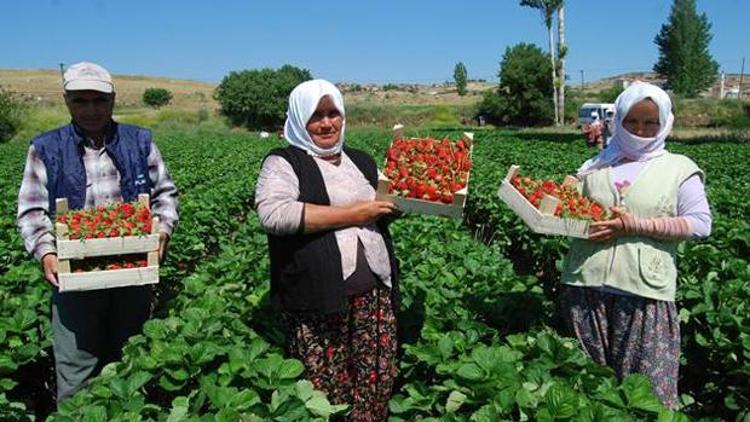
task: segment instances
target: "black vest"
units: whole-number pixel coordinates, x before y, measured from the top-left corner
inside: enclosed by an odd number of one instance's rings
[[[276,309],[291,312],[306,312],[333,313],[344,309],[347,299],[345,292],[341,263],[341,256],[333,229],[309,234],[302,233],[302,224],[299,232],[293,235],[279,236],[268,234],[268,239],[271,269],[271,302]],[[322,175],[314,159],[301,149],[290,146],[285,148],[272,150],[267,156],[275,155],[283,158],[290,163],[299,181],[299,201],[320,205],[331,205],[325,186]],[[375,189],[377,185],[377,168],[373,159],[365,152],[344,147],[344,151]],[[392,270],[391,275],[392,284],[391,295],[396,307],[398,303],[398,263],[393,252],[392,243],[386,220],[381,219],[376,224],[385,241]]]

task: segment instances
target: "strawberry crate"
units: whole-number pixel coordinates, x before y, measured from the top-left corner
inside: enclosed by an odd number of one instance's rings
[[[377,200],[393,202],[401,211],[420,214],[441,216],[455,218],[461,218],[468,194],[468,189],[470,172],[470,168],[466,173],[465,185],[459,189],[451,192],[444,197],[440,195],[437,200],[433,200],[397,195],[392,192],[395,186],[399,186],[382,171],[378,170],[378,183],[376,195]],[[468,148],[467,160],[471,166],[470,158],[473,147],[473,133],[466,132],[459,138]],[[389,152],[395,141],[402,139],[403,125],[396,125],[393,129],[393,140]],[[407,142],[416,139],[411,137]],[[386,157],[386,165],[388,160]],[[427,196],[426,192],[423,196]]]
[[[159,283],[159,217],[152,217],[150,234],[143,236],[125,236],[82,239],[70,239],[70,229],[68,225],[60,222],[56,223],[59,292],[94,290]],[[111,269],[94,271],[71,271],[72,267],[85,259],[115,257],[136,254],[145,256],[145,266],[130,268]],[[67,198],[56,199],[57,214],[68,212]],[[148,207],[150,203],[149,194],[139,195],[138,201]]]
[[[560,202],[558,198],[545,194],[540,203],[538,209],[514,187],[511,181],[518,173],[520,167],[512,164],[498,191],[498,195],[530,229],[536,233],[552,235],[560,235],[578,238],[588,238],[589,232],[589,221],[585,220],[555,217],[554,213]]]

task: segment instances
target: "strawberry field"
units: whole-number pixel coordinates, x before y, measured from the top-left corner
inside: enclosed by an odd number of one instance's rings
[[[747,176],[750,144],[695,140],[670,144],[671,151],[688,154],[707,172],[707,192],[715,218],[711,238],[685,243],[679,249],[680,283],[678,293],[683,346],[680,386],[683,404],[681,413],[666,411],[651,393],[647,379],[637,375],[618,382],[612,371],[594,364],[564,332],[556,308],[560,261],[568,246],[566,238],[535,235],[497,198],[497,188],[511,164],[518,164],[529,178],[561,180],[592,154],[580,139],[566,139],[566,135],[534,135],[513,132],[475,131],[468,201],[463,220],[408,215],[391,225],[402,273],[403,302],[400,315],[403,343],[399,378],[390,405],[392,420],[496,421],[501,420],[676,420],[699,419],[732,420],[750,417],[750,225],[746,220],[750,212],[750,180]],[[255,180],[264,154],[278,143],[238,132],[157,131],[157,141],[181,193],[181,219],[161,274],[154,314],[141,335],[127,343],[122,360],[107,366],[97,379],[54,412],[49,304],[50,292],[36,264],[26,257],[15,227],[16,194],[21,177],[27,144],[0,144],[0,296],[0,419],[31,419],[49,414],[52,420],[299,420],[326,419],[347,410],[331,404],[304,379],[302,363],[284,357],[284,336],[268,301],[269,282],[266,238],[251,207]],[[368,150],[381,163],[391,139],[388,132],[359,130],[347,133],[348,144]],[[409,136],[459,139],[461,131],[413,131]]]

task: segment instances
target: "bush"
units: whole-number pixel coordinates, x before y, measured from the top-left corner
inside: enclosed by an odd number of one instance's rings
[[[750,103],[735,99],[722,99],[710,98],[688,99],[678,97],[674,99],[675,126],[683,128],[711,128],[734,129],[741,130],[750,128]]]
[[[142,101],[147,105],[157,109],[168,104],[172,98],[172,94],[169,90],[162,88],[147,88],[143,94]]]
[[[434,107],[432,119],[431,123],[441,125],[450,124],[455,125],[459,123],[459,117],[458,117],[455,109],[445,104],[437,105]]]
[[[21,125],[23,111],[25,107],[18,101],[14,97],[12,93],[0,87],[0,143],[10,140],[18,131]]]
[[[599,91],[598,96],[600,102],[605,103],[614,103],[618,96],[622,93],[623,89],[622,86],[614,85],[610,87]]]
[[[286,108],[289,94],[300,83],[312,79],[311,73],[305,69],[300,69],[290,65],[286,65],[276,70],[269,68],[232,72],[224,78],[214,93],[214,98],[221,104],[221,113],[227,117],[233,126],[241,126],[255,130],[266,130],[273,131],[282,125],[285,119]]]
[[[501,68],[499,72],[500,83],[497,92],[486,92],[478,108],[478,114],[486,117],[488,122],[498,125],[527,126],[535,126],[551,124],[553,120],[552,85],[550,64],[547,56],[536,45],[523,43],[507,49],[501,62]]]

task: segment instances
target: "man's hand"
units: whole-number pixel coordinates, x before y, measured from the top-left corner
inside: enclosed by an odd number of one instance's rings
[[[58,264],[57,255],[53,253],[48,253],[42,257],[41,263],[44,274],[45,279],[53,286],[57,288],[59,286],[57,278],[58,270]]]
[[[166,256],[168,243],[169,243],[170,237],[167,233],[163,232],[159,232],[159,258],[160,262],[163,262]]]

